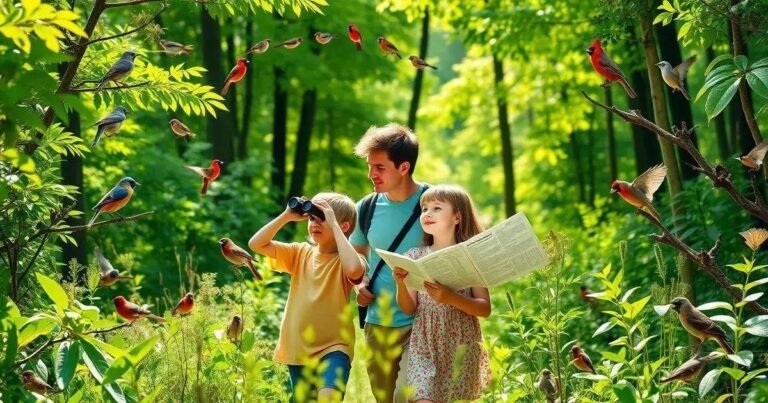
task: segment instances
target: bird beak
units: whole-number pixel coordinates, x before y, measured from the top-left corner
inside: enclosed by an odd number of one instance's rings
[[[662,63],[660,62],[655,64],[657,66],[661,66]]]
[[[135,182],[136,187],[137,186],[141,186],[142,185],[138,182]]]
[[[610,193],[611,194],[613,194],[617,192],[615,188],[611,188]]]

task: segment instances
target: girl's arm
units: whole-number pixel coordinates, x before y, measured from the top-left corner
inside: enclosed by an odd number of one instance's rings
[[[469,315],[486,318],[490,315],[491,308],[489,292],[487,288],[479,287],[471,287],[471,297],[466,297],[456,292],[445,286],[438,283],[425,282],[425,286],[430,296],[438,302],[449,304]]]
[[[396,298],[401,310],[408,315],[413,315],[418,305],[417,302],[417,291],[408,290],[405,284],[405,278],[408,274],[408,272],[396,266],[393,270],[397,287],[396,294]]]

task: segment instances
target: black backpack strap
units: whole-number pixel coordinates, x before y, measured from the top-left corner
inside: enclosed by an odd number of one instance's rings
[[[375,192],[368,195],[362,200],[361,205],[359,217],[358,221],[362,232],[366,239],[371,225],[373,215],[379,195]]]

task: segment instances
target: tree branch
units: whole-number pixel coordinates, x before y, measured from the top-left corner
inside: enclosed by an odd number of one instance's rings
[[[682,122],[682,129],[672,126],[672,134],[642,116],[638,110],[633,110],[629,112],[623,111],[615,107],[609,107],[589,97],[583,90],[582,95],[591,103],[622,118],[628,122],[645,128],[657,135],[668,140],[690,154],[698,165],[695,169],[710,179],[714,187],[724,189],[738,205],[751,215],[768,224],[768,208],[761,206],[759,202],[753,202],[738,191],[733,185],[730,172],[722,165],[711,166],[702,155],[690,139],[690,134],[693,129],[688,129],[686,123]]]
[[[131,1],[111,3],[106,3],[105,6],[106,9],[111,8],[124,7],[137,5],[150,2],[154,2],[163,1],[163,5],[165,6],[165,2],[162,0],[133,0]]]
[[[127,85],[122,86],[118,85],[110,87],[96,88],[73,88],[66,91],[66,92],[73,93],[94,92],[115,90],[119,90],[135,88],[144,87],[148,86],[150,84],[149,80],[135,84]],[[78,86],[84,84],[93,80],[88,80],[78,84]]]
[[[44,350],[49,347],[55,344],[63,342],[72,339],[72,335],[68,335],[56,339],[52,338],[38,348],[29,355],[23,359],[19,360],[14,363],[13,367],[18,367],[40,354]],[[128,322],[109,328],[103,329],[99,329],[82,333],[85,335],[102,334],[107,333],[126,327],[131,326],[134,322]]]
[[[130,216],[124,217],[120,217],[100,222],[96,222],[89,227],[88,225],[75,226],[71,226],[47,229],[45,232],[50,233],[66,232],[71,233],[111,224],[124,222],[133,221],[143,217],[154,213],[154,211],[149,211]]]
[[[148,18],[145,22],[133,29],[117,34],[103,37],[91,40],[85,43],[86,46],[92,44],[117,38],[133,34],[144,28],[154,21],[167,7],[166,3],[163,3],[161,7],[152,17]],[[159,1],[157,0],[138,0],[135,2],[106,4],[105,7],[107,8],[126,5],[131,5],[138,4],[150,1]]]

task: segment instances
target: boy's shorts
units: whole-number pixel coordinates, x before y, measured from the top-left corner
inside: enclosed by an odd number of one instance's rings
[[[317,390],[324,388],[331,388],[339,391],[343,393],[350,374],[351,365],[349,356],[343,352],[339,351],[335,351],[327,354],[321,358],[318,366],[315,370],[311,370],[305,366],[301,365],[288,365],[289,374],[294,395],[299,382],[307,382],[316,387],[310,388]]]

